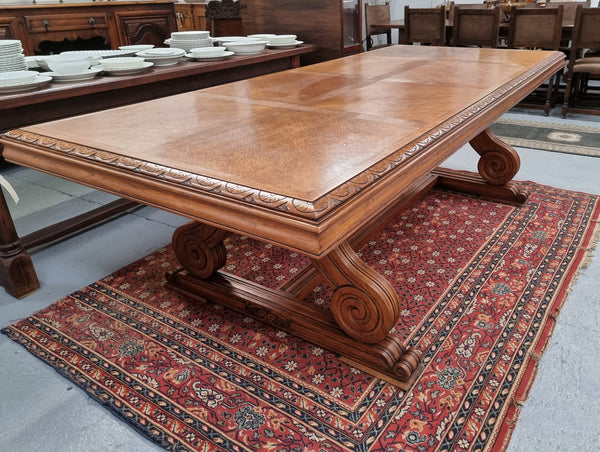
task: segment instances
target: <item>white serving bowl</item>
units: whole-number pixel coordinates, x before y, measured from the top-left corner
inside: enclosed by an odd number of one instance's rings
[[[193,40],[206,39],[210,39],[210,31],[184,31],[180,32],[171,32],[171,38],[175,40]]]
[[[250,40],[259,41],[263,39],[240,36],[226,36],[224,37],[219,37],[215,38],[215,39],[219,46],[224,46],[226,42],[239,41],[245,41]]]
[[[209,46],[211,47],[206,47],[194,48],[189,51],[195,57],[214,57],[223,56],[227,48],[222,46]]]
[[[265,40],[269,41],[270,38],[277,36],[276,34],[251,34],[253,35],[248,35],[247,38],[263,40]]]
[[[8,71],[6,72],[0,72],[0,85],[15,85],[29,82],[34,80],[37,76],[39,72],[33,71]]]
[[[125,50],[139,52],[137,51],[142,51],[151,49],[155,48],[153,44],[149,44],[145,45],[143,44],[140,44],[136,45],[131,45],[119,46],[119,50]]]
[[[171,56],[180,53],[178,49],[170,48],[153,48],[143,51],[144,55],[153,56]]]
[[[264,50],[267,43],[267,41],[252,40],[248,39],[250,40],[225,42],[224,44],[227,49],[237,54],[252,54],[259,53]]]
[[[114,57],[110,58],[104,58],[100,60],[100,65],[101,63],[103,69],[108,70],[141,68],[145,60],[143,57]]]
[[[85,72],[90,66],[90,60],[86,58],[75,59],[63,58],[56,58],[47,60],[47,65],[50,70],[60,75],[72,75],[81,74]]]
[[[295,42],[297,37],[297,35],[276,35],[267,39],[270,45],[271,44],[291,44]]]
[[[88,67],[93,64],[87,55],[81,55],[60,54],[56,55],[47,55],[35,56],[35,60],[40,68],[46,71],[55,71],[49,67],[49,61],[65,62],[76,62],[87,61]]]

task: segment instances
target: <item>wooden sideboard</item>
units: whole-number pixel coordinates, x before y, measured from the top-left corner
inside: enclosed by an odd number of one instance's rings
[[[267,33],[290,34],[296,34],[299,40],[317,45],[318,50],[314,53],[303,57],[302,64],[309,64],[329,60],[345,56],[362,51],[362,0],[239,0],[241,5],[242,26],[245,34]]]
[[[57,53],[54,49],[73,50],[79,45],[86,47],[86,40],[101,44],[90,48],[110,48],[115,49],[122,45],[139,44],[147,44],[162,45],[165,39],[169,37],[171,32],[176,30],[174,5],[171,0],[158,0],[145,2],[124,1],[114,2],[98,2],[59,4],[13,5],[0,6],[0,39],[21,39],[26,55]]]

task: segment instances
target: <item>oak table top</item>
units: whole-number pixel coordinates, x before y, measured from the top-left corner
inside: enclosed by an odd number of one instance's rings
[[[375,230],[391,213],[436,182],[446,185],[453,177],[461,190],[473,184],[492,197],[522,201],[527,197],[511,180],[520,165],[515,151],[492,135],[487,126],[563,66],[564,55],[559,52],[412,46],[391,47],[215,87],[10,131],[0,140],[6,160],[186,216],[195,221],[175,232],[173,245],[186,273],[169,277],[170,284],[184,293],[218,300],[335,351],[401,385],[410,383],[417,372],[420,357],[388,334],[398,318],[401,306],[390,283],[363,263],[355,252],[358,237]],[[221,240],[230,232],[240,233],[303,253],[311,259],[316,275],[335,287],[330,313],[320,315],[297,301],[301,288],[274,294],[240,281],[222,282]],[[478,180],[436,169],[443,161],[468,141],[480,155]],[[240,283],[247,296],[232,301],[231,285]],[[200,246],[207,253],[201,265],[190,250]],[[248,299],[259,298],[258,307],[249,308]]]

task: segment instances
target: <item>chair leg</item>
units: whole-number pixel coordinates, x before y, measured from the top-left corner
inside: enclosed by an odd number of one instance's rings
[[[556,76],[556,74],[549,78],[548,83],[546,99],[544,107],[544,112],[545,116],[548,116],[551,108],[551,103],[553,95],[554,87],[554,80]]]
[[[562,118],[566,118],[566,115],[569,107],[572,102],[571,96],[572,92],[573,83],[573,79],[575,76],[574,72],[570,74],[567,74],[567,80],[561,114]]]

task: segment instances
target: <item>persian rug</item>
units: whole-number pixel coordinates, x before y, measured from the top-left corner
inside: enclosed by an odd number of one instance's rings
[[[492,124],[491,129],[500,139],[513,146],[589,156],[600,157],[600,127],[582,126],[565,123],[552,123],[513,119],[502,117]]]
[[[358,252],[364,260],[391,280],[404,306],[392,333],[421,352],[424,365],[414,385],[406,391],[344,363],[333,353],[213,303],[194,302],[164,288],[164,274],[179,268],[170,246],[162,249],[92,284],[5,329],[4,333],[61,373],[118,416],[167,450],[286,451],[467,451],[504,450],[537,371],[538,361],[550,338],[558,314],[579,268],[584,264],[595,241],[599,214],[598,197],[526,182],[532,196],[522,207],[434,189],[408,207]],[[225,270],[270,287],[279,287],[309,263],[304,256],[236,234],[227,239],[228,261]],[[304,301],[327,309],[331,289],[319,284]]]

